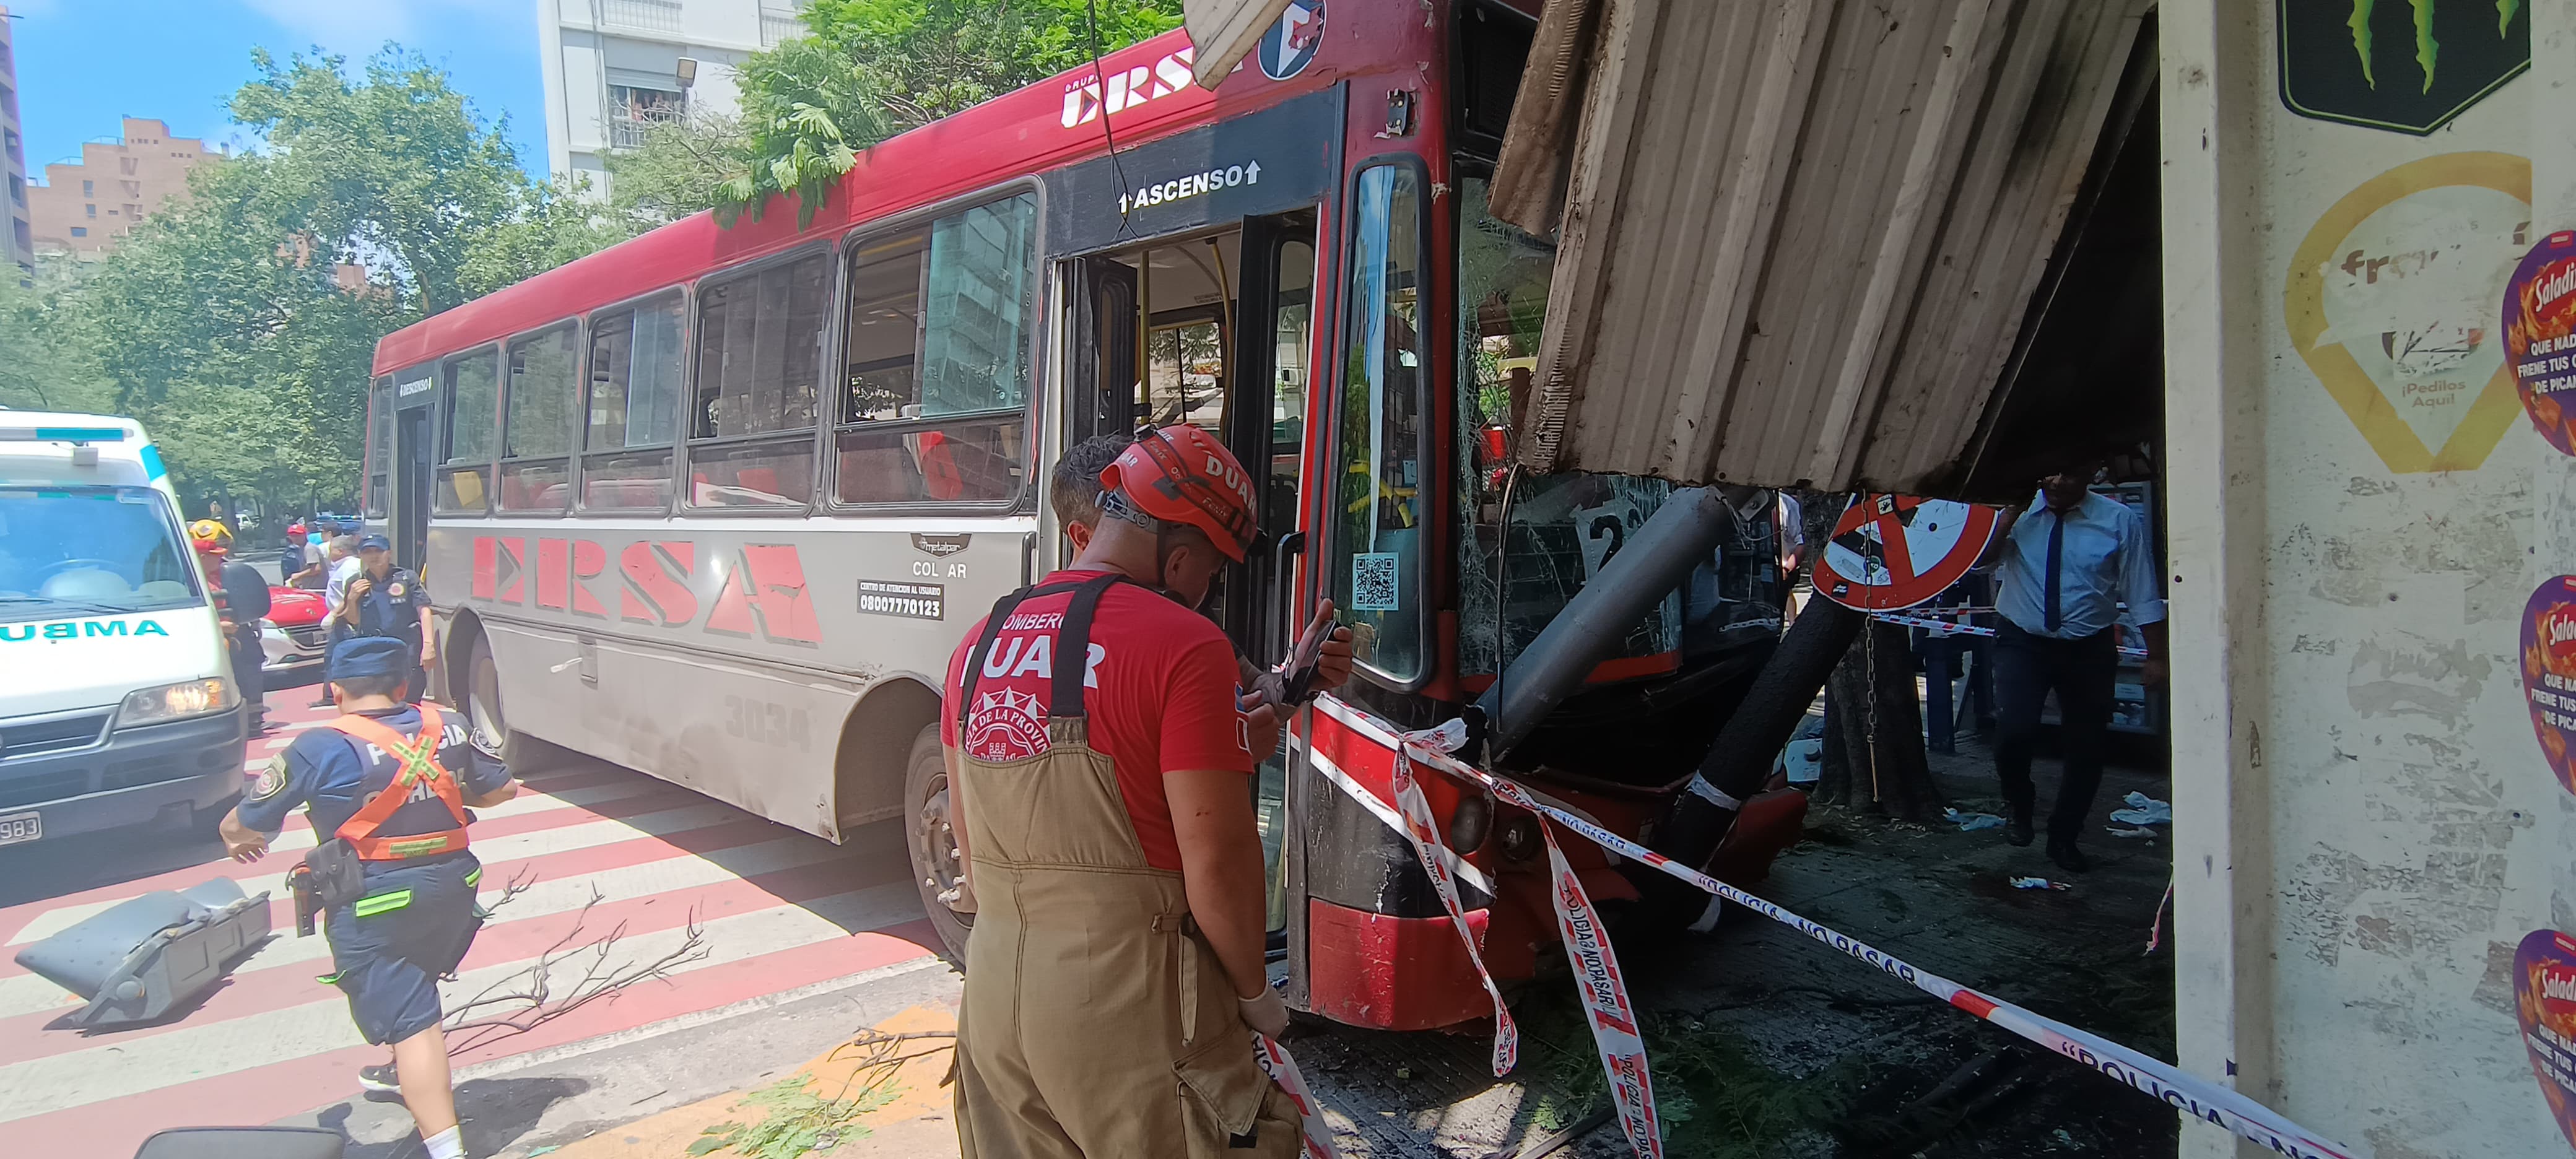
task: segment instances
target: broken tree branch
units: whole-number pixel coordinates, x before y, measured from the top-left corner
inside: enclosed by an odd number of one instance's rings
[[[649,981],[664,980],[682,966],[704,959],[710,953],[696,909],[691,908],[680,944],[659,956],[645,961],[614,961],[613,956],[628,927],[622,921],[600,936],[585,940],[589,913],[606,898],[595,887],[573,923],[530,967],[495,981],[450,1011],[446,1025],[450,1054],[460,1054],[527,1033],[602,1000],[612,1000],[625,989]],[[533,879],[532,874],[513,879],[487,913],[523,891]],[[555,973],[578,964],[579,975],[558,993]]]

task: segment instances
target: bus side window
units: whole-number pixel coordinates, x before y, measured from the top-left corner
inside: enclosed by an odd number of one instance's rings
[[[499,348],[487,347],[447,359],[441,365],[441,386],[446,405],[446,422],[433,508],[434,513],[446,515],[478,515],[486,512],[489,469],[497,445]]]
[[[1419,168],[1407,163],[1374,165],[1360,171],[1355,182],[1342,345],[1343,373],[1337,412],[1328,420],[1337,424],[1336,461],[1328,477],[1335,496],[1327,515],[1334,528],[1330,568],[1334,599],[1355,631],[1358,655],[1364,667],[1395,683],[1413,685],[1428,675],[1421,540],[1423,534],[1422,393],[1425,362],[1423,200]]]
[[[581,464],[581,506],[586,511],[665,511],[669,506],[672,490],[672,447],[677,425],[683,364],[683,305],[679,294],[674,293],[631,310],[597,316],[592,322],[588,377],[589,385]]]
[[[571,419],[579,361],[579,324],[568,321],[532,336],[513,340],[507,347],[508,380],[502,462],[498,470],[497,507],[504,512],[550,514],[566,511],[569,499]]]
[[[817,417],[822,333],[830,302],[831,257],[814,253],[704,287],[699,294],[699,348],[693,401],[691,471],[686,503],[693,508],[805,508],[814,492],[814,429]]]
[[[841,504],[1006,503],[1018,498],[1027,480],[1030,338],[1035,322],[1035,198],[1025,194],[965,210],[907,230],[866,238],[850,252],[851,287],[836,452],[835,498]]]

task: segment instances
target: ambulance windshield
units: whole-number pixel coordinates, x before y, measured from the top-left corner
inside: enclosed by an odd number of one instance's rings
[[[148,487],[9,487],[0,487],[0,623],[167,609],[202,603],[201,585],[163,496]]]

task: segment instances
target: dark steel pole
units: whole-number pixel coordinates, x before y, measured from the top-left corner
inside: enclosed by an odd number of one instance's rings
[[[1694,567],[1708,559],[1733,531],[1734,520],[1724,496],[1716,487],[1677,490],[1580,590],[1476,703],[1487,721],[1488,756],[1499,756],[1527,737],[1612,652],[1647,611],[1680,585]]]

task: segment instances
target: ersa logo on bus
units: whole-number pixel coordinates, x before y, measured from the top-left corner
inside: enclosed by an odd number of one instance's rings
[[[1138,65],[1108,76],[1105,83],[1097,73],[1067,83],[1060,124],[1070,129],[1193,89],[1194,48],[1185,44],[1148,65]],[[1251,54],[1267,77],[1275,81],[1290,80],[1304,71],[1321,48],[1325,6],[1324,0],[1291,0]]]
[[[618,549],[615,578],[609,578],[608,547],[594,540],[547,537],[477,536],[474,541],[470,594],[475,602],[526,607],[604,621],[612,618],[606,599],[616,600],[616,621],[665,628],[699,625],[704,632],[809,647],[821,644],[819,625],[797,548],[791,544],[744,544],[730,550],[701,552],[695,542],[638,540]],[[699,590],[716,589],[712,604],[702,609]],[[698,582],[701,564],[708,573]]]

